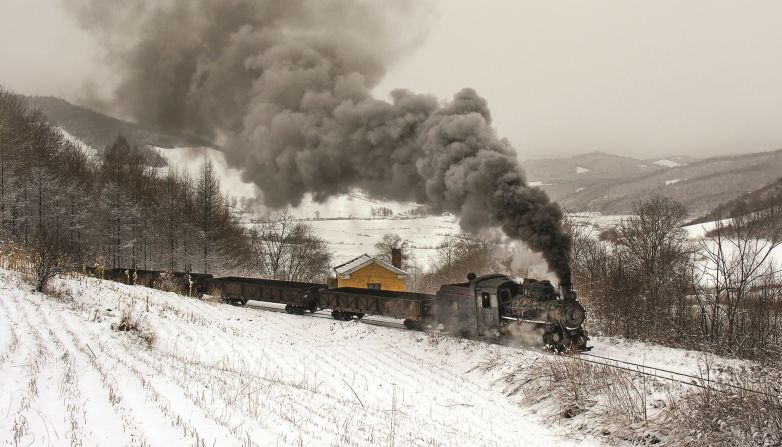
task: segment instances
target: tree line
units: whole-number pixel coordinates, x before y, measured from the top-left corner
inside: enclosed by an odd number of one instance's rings
[[[573,240],[573,261],[574,283],[590,314],[590,327],[598,333],[654,342],[677,347],[696,349],[756,359],[782,360],[782,276],[773,254],[782,242],[782,228],[776,218],[781,210],[776,205],[752,214],[713,223],[702,238],[691,239],[684,228],[688,212],[684,206],[670,198],[655,197],[634,204],[634,214],[612,229],[596,234],[589,223],[570,220],[568,224]]]
[[[205,158],[195,179],[149,159],[148,151],[139,149],[120,136],[110,145],[95,154],[89,154],[64,136],[40,111],[28,109],[23,98],[0,88],[0,257],[13,266],[23,266],[34,274],[38,289],[42,290],[49,279],[65,270],[81,270],[85,266],[176,271],[192,271],[219,274],[239,274],[297,280],[326,279],[331,256],[324,241],[314,236],[311,228],[284,216],[285,226],[276,215],[258,228],[247,230],[240,221],[240,213],[233,200],[223,194],[212,163]]]

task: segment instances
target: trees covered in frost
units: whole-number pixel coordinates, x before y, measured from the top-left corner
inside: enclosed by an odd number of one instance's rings
[[[119,136],[115,142],[97,155],[89,155],[69,140],[39,112],[28,110],[20,96],[0,89],[0,249],[7,263],[24,264],[36,276],[39,289],[43,289],[47,280],[60,271],[95,264],[108,268],[116,267],[164,270],[207,270],[212,273],[244,270],[250,259],[250,240],[221,192],[211,164],[206,160],[196,181],[169,170],[161,173],[154,160]]]

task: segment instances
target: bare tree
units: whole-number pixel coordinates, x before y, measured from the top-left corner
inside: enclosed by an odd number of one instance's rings
[[[747,310],[749,301],[754,301],[754,306],[775,301],[778,291],[774,286],[778,281],[779,270],[772,259],[772,253],[782,242],[782,228],[776,218],[780,210],[771,208],[754,214],[733,217],[728,223],[716,220],[714,230],[710,232],[711,236],[701,241],[700,248],[706,260],[702,272],[706,282],[699,282],[700,289],[697,295],[702,317],[702,330],[711,342],[733,351],[740,351],[766,338],[756,336],[754,329],[759,325],[768,325],[767,321],[752,321]],[[770,316],[774,313],[772,308],[764,306]]]
[[[316,236],[311,226],[303,222],[298,221],[287,211],[272,216],[252,232],[252,242],[255,272],[261,276],[277,279],[300,281],[324,281],[329,275],[329,266],[331,262],[331,255],[326,241]]]
[[[308,282],[325,281],[331,275],[329,270],[332,257],[326,241],[316,236],[312,227],[302,222],[298,222],[294,227],[288,240],[288,258],[285,276],[287,280]]]
[[[392,262],[392,250],[397,249],[401,251],[403,269],[409,263],[412,256],[410,242],[399,235],[394,233],[386,233],[381,240],[375,244],[376,253],[376,257],[390,263]]]
[[[632,305],[641,318],[631,318],[640,333],[653,331],[667,324],[661,323],[661,319],[681,317],[678,312],[684,311],[683,302],[689,291],[689,263],[694,250],[688,239],[688,235],[682,227],[687,218],[687,208],[670,198],[657,196],[634,204],[634,215],[617,226],[617,237],[618,253],[623,259],[622,264],[630,275],[623,275],[622,281],[632,280],[637,287],[636,293],[626,295],[634,297]]]
[[[456,235],[447,237],[436,249],[433,265],[428,273],[424,273],[423,268],[419,265],[413,264],[411,270],[412,275],[408,282],[411,290],[421,292],[433,292],[442,284],[465,282],[468,273],[475,273],[479,275],[501,271],[507,271],[507,265],[512,257],[510,253],[505,253],[503,240],[499,232],[485,231],[475,235]],[[497,255],[501,252],[505,255]]]
[[[280,278],[284,275],[283,268],[285,262],[286,246],[286,242],[290,236],[295,226],[295,219],[289,212],[285,211],[284,212],[272,215],[268,220],[255,229],[252,239],[255,268],[261,275],[276,279]]]
[[[197,216],[197,222],[201,235],[203,273],[210,273],[210,261],[217,257],[217,253],[213,253],[215,246],[215,240],[221,237],[222,228],[221,214],[224,208],[224,202],[221,193],[219,180],[216,176],[212,162],[204,156],[196,183],[196,202],[199,209]]]

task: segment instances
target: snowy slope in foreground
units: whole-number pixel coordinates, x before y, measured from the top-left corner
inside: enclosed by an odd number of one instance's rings
[[[5,415],[0,422],[0,440],[18,440],[20,445],[64,445],[68,444],[99,445],[357,445],[566,445],[593,441],[577,441],[564,435],[559,428],[546,426],[491,384],[498,377],[469,370],[486,355],[523,356],[507,348],[425,334],[310,317],[293,316],[190,299],[154,290],[89,279],[59,281],[60,295],[74,297],[74,305],[30,293],[30,286],[21,282],[17,274],[0,269],[0,405]],[[116,332],[110,328],[126,310],[140,318],[142,330],[157,337],[151,348],[134,332]]]

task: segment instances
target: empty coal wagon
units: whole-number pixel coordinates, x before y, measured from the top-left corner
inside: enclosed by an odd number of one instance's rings
[[[332,309],[332,316],[337,319],[344,320],[349,320],[355,317],[360,319],[365,315],[373,315],[401,319],[405,319],[405,326],[411,329],[420,329],[436,321],[434,309],[434,295],[417,293],[342,287],[344,288],[327,289],[319,291],[319,308]]]
[[[306,311],[315,312],[318,308],[318,291],[327,288],[326,284],[248,278],[234,277],[223,277],[211,280],[212,295],[219,297],[232,304],[245,304],[250,300],[262,301],[286,305],[286,312],[297,314],[302,314]]]
[[[183,295],[200,297],[209,292],[210,288],[210,280],[214,277],[210,274],[170,271],[162,271],[135,269],[117,268],[103,271],[102,277],[129,285],[137,285],[166,291],[175,292]]]

